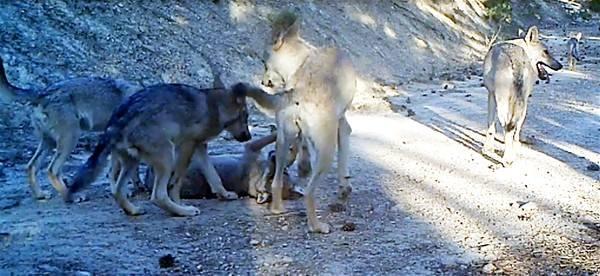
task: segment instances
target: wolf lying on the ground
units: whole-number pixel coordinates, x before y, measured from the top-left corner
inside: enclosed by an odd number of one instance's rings
[[[271,184],[275,171],[275,157],[274,152],[270,153],[267,159],[261,158],[261,149],[276,141],[276,133],[271,135],[245,143],[243,154],[229,154],[210,156],[210,160],[220,177],[224,187],[228,190],[235,192],[239,196],[249,196],[256,199],[257,203],[262,204],[267,202],[270,196]],[[211,198],[215,196],[210,189],[210,186],[202,173],[201,164],[197,159],[193,159],[184,178],[180,193],[172,190],[171,194],[180,194],[181,198],[188,199]],[[296,199],[304,195],[301,188],[297,186],[293,179],[286,173],[283,180],[283,199]],[[147,185],[153,184],[154,176],[151,170],[148,170],[144,182]],[[291,153],[290,156],[295,156],[295,153]]]
[[[151,198],[153,202],[170,213],[181,216],[189,216],[199,214],[197,207],[181,205],[173,201],[169,195],[168,188],[169,180],[172,176],[175,191],[179,191],[193,154],[197,149],[200,166],[213,192],[223,199],[235,199],[238,195],[225,189],[214,167],[210,162],[207,150],[207,142],[219,135],[224,130],[228,130],[240,143],[251,138],[247,123],[248,115],[246,100],[247,85],[239,83],[228,89],[201,89],[181,84],[161,84],[148,87],[129,97],[113,114],[104,133],[91,156],[78,172],[69,190],[69,196],[95,179],[100,172],[109,154],[119,162],[119,175],[113,191],[116,201],[128,215],[138,215],[143,213],[142,209],[132,204],[125,195],[126,189],[125,185],[133,170],[142,161],[150,166],[155,174]],[[176,198],[180,195],[170,195]]]
[[[37,169],[48,152],[55,148],[56,151],[47,170],[50,183],[64,197],[67,189],[61,177],[62,167],[76,146],[83,131],[100,131],[104,129],[108,122],[113,110],[127,97],[142,88],[126,81],[91,77],[84,77],[65,80],[51,85],[40,91],[19,88],[9,83],[4,70],[2,58],[0,60],[0,96],[9,103],[18,98],[22,98],[33,106],[30,117],[32,125],[40,139],[36,151],[27,165],[28,181],[34,198],[39,199],[49,198],[50,194],[39,187],[36,174]],[[134,183],[139,183],[139,179],[135,179]]]
[[[271,211],[277,213],[285,212],[282,202],[283,175],[287,163],[289,147],[299,141],[308,151],[302,158],[310,159],[311,172],[307,185],[305,197],[309,230],[313,232],[328,233],[330,229],[329,224],[318,221],[314,199],[315,189],[332,165],[336,144],[338,148],[338,176],[340,184],[337,205],[342,206],[338,210],[344,207],[352,190],[349,180],[348,163],[350,126],[345,117],[345,112],[351,105],[357,86],[357,75],[350,60],[341,50],[334,48],[317,49],[306,42],[299,35],[299,21],[295,15],[286,12],[279,15],[275,20],[272,27],[272,42],[267,52],[263,84],[278,88],[282,87],[287,91],[272,95],[258,89],[249,89],[248,96],[254,99],[260,109],[270,114],[275,114],[277,127],[276,160],[275,174],[272,186],[272,196]]]
[[[484,61],[484,84],[488,91],[488,126],[485,143],[482,151],[486,156],[494,157],[493,143],[496,130],[495,125],[497,119],[504,130],[505,151],[502,160],[502,164],[507,167],[515,160],[515,144],[520,146],[520,134],[526,116],[528,99],[537,78],[544,80],[549,78],[548,74],[544,68],[545,66],[555,70],[560,70],[562,66],[548,51],[546,46],[540,41],[537,27],[533,26],[528,31],[525,37],[494,44],[488,52]]]

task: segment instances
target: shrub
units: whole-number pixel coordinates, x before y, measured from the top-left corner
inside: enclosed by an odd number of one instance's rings
[[[488,11],[488,18],[499,22],[503,21],[509,23],[511,22],[512,6],[509,0],[488,0],[484,2],[484,4]]]

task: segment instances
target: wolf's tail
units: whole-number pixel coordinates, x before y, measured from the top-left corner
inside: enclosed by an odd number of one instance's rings
[[[28,101],[32,101],[36,96],[34,91],[26,89],[19,88],[10,84],[6,76],[5,70],[4,68],[3,61],[0,57],[0,99],[5,102],[9,103],[19,98],[23,98]]]
[[[71,184],[68,189],[67,195],[65,201],[71,201],[72,195],[81,189],[86,187],[95,180],[102,171],[105,166],[108,157],[115,140],[116,133],[109,128],[100,138],[98,145],[95,148],[92,154],[88,159],[83,166],[80,167]]]

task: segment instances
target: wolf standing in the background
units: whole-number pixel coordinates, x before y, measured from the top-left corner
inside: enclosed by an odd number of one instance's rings
[[[575,71],[576,62],[580,61],[581,57],[579,51],[579,43],[582,37],[582,33],[578,32],[575,36],[570,38],[567,42],[567,46],[568,66],[570,71]]]
[[[76,146],[83,131],[103,131],[114,109],[126,98],[142,88],[126,81],[91,77],[74,78],[55,83],[40,91],[19,88],[9,83],[4,70],[2,58],[0,61],[0,97],[7,103],[21,97],[33,107],[30,116],[31,122],[40,140],[36,150],[27,166],[29,183],[34,199],[46,199],[50,197],[49,193],[41,189],[37,181],[36,173],[41,162],[49,151],[56,150],[48,168],[49,181],[60,194],[66,196],[66,187],[61,178],[61,168]],[[137,177],[133,180],[137,184],[141,183]]]
[[[554,70],[560,70],[562,66],[548,51],[546,46],[539,39],[539,32],[537,27],[533,26],[527,32],[524,38],[519,38],[498,43],[493,45],[488,52],[484,60],[484,84],[488,91],[488,126],[485,142],[482,153],[493,158],[494,154],[493,143],[496,130],[495,125],[497,119],[504,130],[505,151],[501,163],[506,167],[514,161],[516,153],[514,148],[515,144],[520,145],[520,134],[526,116],[528,99],[537,78],[544,80],[550,79],[544,67],[548,67]]]

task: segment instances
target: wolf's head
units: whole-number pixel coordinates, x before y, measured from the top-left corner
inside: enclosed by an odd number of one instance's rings
[[[268,153],[268,160],[264,163],[263,172],[264,176],[259,183],[255,181],[256,203],[261,204],[269,202],[271,198],[271,186],[274,178],[276,161],[275,154],[275,150]],[[304,192],[302,188],[298,186],[294,180],[290,176],[286,169],[283,176],[283,181],[282,198],[288,200],[293,200],[304,196]],[[293,156],[288,160],[286,168],[290,166],[294,161],[295,154],[291,152],[288,157]],[[290,148],[290,151],[295,151],[295,148]]]
[[[265,71],[261,83],[265,86],[273,88],[278,88],[285,87],[290,78],[298,69],[307,57],[310,46],[299,37],[299,29],[300,21],[296,15],[290,12],[283,12],[276,16],[272,23],[272,27],[270,39],[266,50],[263,55],[263,62]]]
[[[548,67],[555,71],[562,69],[562,64],[553,57],[549,52],[547,46],[542,43],[539,39],[539,32],[537,26],[531,26],[528,30],[524,38],[525,44],[526,45],[525,49],[530,60],[532,64],[536,69],[538,73],[538,77],[542,80],[548,79],[548,74],[544,67]]]
[[[224,125],[225,130],[232,134],[235,139],[240,142],[244,142],[251,139],[251,135],[248,126],[248,110],[246,101],[246,97],[248,86],[242,83],[238,83],[228,90],[226,90],[224,97],[221,99],[222,103],[220,113],[221,120]]]

